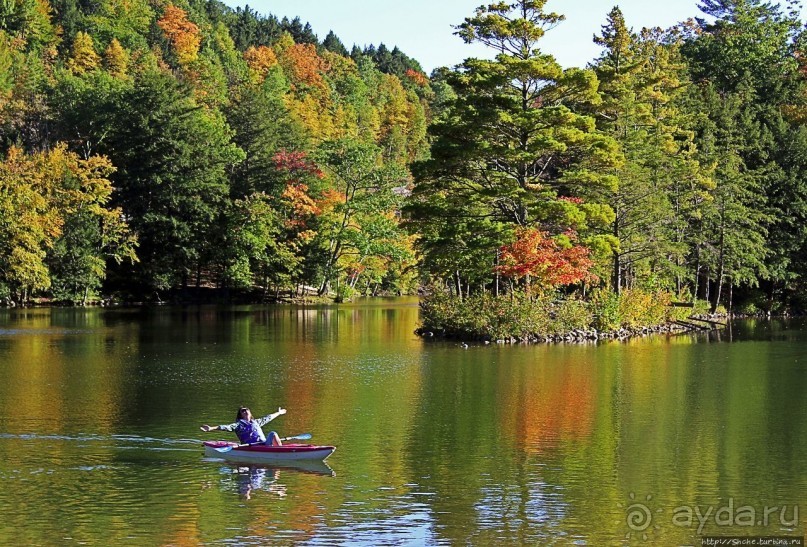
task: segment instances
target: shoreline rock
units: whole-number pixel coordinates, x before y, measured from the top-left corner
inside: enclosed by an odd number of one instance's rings
[[[689,332],[695,332],[717,330],[724,323],[716,321],[717,316],[710,316],[709,321],[715,325],[688,325],[674,322],[670,322],[658,325],[633,327],[624,327],[611,331],[601,332],[594,328],[582,329],[575,329],[562,333],[533,333],[523,336],[509,336],[495,339],[489,335],[480,334],[474,335],[449,332],[443,330],[421,327],[415,330],[415,334],[424,338],[436,338],[453,340],[465,342],[481,342],[487,344],[535,344],[574,343],[578,344],[617,340],[621,341],[661,334],[681,334]]]

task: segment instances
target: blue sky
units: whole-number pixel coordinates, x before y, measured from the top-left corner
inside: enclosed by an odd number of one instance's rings
[[[454,35],[452,26],[462,23],[464,18],[473,14],[474,9],[488,0],[277,0],[224,0],[227,5],[234,7],[247,5],[262,14],[271,13],[281,18],[299,16],[304,22],[308,21],[321,40],[332,29],[349,48],[355,43],[361,46],[383,42],[390,47],[396,45],[408,55],[418,60],[427,72],[438,66],[453,66],[468,57],[489,55],[484,48],[467,45]],[[566,15],[566,21],[546,35],[542,51],[553,54],[563,66],[583,66],[598,55],[599,49],[592,42],[592,35],[599,32],[607,13],[617,3],[613,0],[548,0],[547,9]],[[638,30],[646,25],[667,27],[693,16],[700,15],[696,0],[624,0],[618,3],[629,25]]]
[[[405,53],[419,61],[428,74],[435,67],[456,65],[466,58],[491,56],[488,50],[480,46],[468,45],[454,35],[452,25],[458,25],[480,5],[490,0],[285,0],[223,0],[232,7],[248,5],[261,14],[271,13],[281,18],[298,16],[305,22],[309,22],[321,41],[331,29],[336,33],[349,49],[354,43],[361,46],[384,43],[391,48],[396,45]],[[585,65],[597,57],[600,49],[592,43],[592,36],[599,33],[607,14],[614,5],[620,6],[628,24],[636,30],[646,26],[660,26],[666,28],[691,17],[700,16],[697,0],[621,0],[549,0],[546,9],[564,14],[567,19],[544,38],[542,50],[553,55],[565,67]]]

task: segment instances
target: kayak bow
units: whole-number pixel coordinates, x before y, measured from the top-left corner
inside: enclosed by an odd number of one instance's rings
[[[223,441],[209,441],[204,443],[205,456],[229,460],[251,462],[307,460],[325,460],[335,450],[334,446],[313,445],[305,444],[285,444],[281,446],[275,446],[260,444],[244,445]]]

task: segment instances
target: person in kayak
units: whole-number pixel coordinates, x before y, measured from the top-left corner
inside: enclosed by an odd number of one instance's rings
[[[235,432],[238,437],[241,444],[249,444],[262,443],[274,446],[281,446],[282,442],[275,431],[271,431],[266,436],[262,430],[262,426],[278,417],[286,413],[286,409],[278,408],[278,411],[261,418],[254,419],[248,407],[242,407],[238,409],[235,422],[231,424],[220,425],[212,427],[208,425],[202,425],[201,430],[207,432],[215,430],[219,430]]]

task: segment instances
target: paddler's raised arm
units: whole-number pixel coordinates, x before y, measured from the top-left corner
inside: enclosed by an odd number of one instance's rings
[[[279,416],[284,414],[287,412],[286,409],[279,407],[277,412],[268,415],[255,421],[257,421],[259,425],[263,425],[273,420]]]
[[[277,412],[274,413],[269,415],[270,421],[281,415],[282,415],[286,414],[287,410],[281,407],[279,407]]]
[[[231,431],[229,432],[235,431],[238,424],[234,423],[232,424],[224,424],[215,426],[203,425],[199,428],[205,432],[218,430],[225,431]]]

